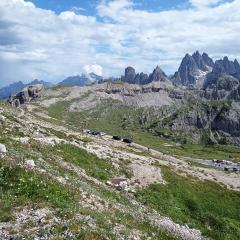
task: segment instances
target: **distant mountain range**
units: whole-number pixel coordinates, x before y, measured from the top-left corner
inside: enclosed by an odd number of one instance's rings
[[[89,73],[91,74],[82,74],[81,76],[77,75],[78,76],[72,76],[65,79],[59,83],[57,84],[60,85],[64,85],[79,86],[83,86],[90,85],[90,84],[102,81],[103,79],[102,77],[94,73]],[[37,79],[27,84],[25,84],[22,82],[21,81],[13,83],[7,86],[0,89],[0,99],[5,99],[9,97],[10,95],[14,95],[19,92],[24,88],[27,86],[37,84],[42,84],[46,87],[50,87],[54,86],[54,84],[47,82],[46,82],[42,80],[37,80]]]
[[[78,76],[72,76],[67,78],[58,84],[59,85],[65,85],[80,86],[84,86],[89,85],[93,83],[98,82],[102,80],[102,77],[94,73],[89,73],[91,74],[82,74],[81,76],[77,75]]]
[[[169,82],[179,87],[197,89],[204,89],[206,94],[210,94],[210,97],[216,99],[235,95],[235,99],[240,99],[240,66],[237,60],[232,61],[225,57],[223,59],[215,61],[209,57],[207,53],[200,54],[197,50],[193,55],[186,54],[181,63],[177,72],[171,77],[167,76],[165,72],[158,66],[154,70],[151,74],[142,73],[136,73],[135,69],[130,66],[125,69],[125,74],[121,77],[121,81],[131,84],[139,84],[143,85],[155,82]],[[104,79],[100,76],[92,72],[93,73],[68,77],[59,83],[58,85],[85,86],[93,83],[107,81],[112,81]],[[24,84],[21,82],[14,83],[4,88],[0,89],[0,98],[6,98],[10,95],[18,92],[26,86],[32,84],[41,83],[48,87],[53,84],[42,81],[35,80],[29,84]]]
[[[42,80],[35,79],[35,80],[27,84],[24,84],[24,83],[20,81],[15,83],[13,83],[7,86],[0,89],[0,99],[5,99],[12,95],[13,95],[19,92],[24,88],[30,85],[41,84],[42,84],[46,87],[52,87],[53,85],[52,83],[48,82],[46,82]]]
[[[205,98],[214,99],[231,99],[240,100],[240,66],[237,60],[232,61],[225,57],[221,59],[214,62],[206,53],[201,54],[197,51],[192,55],[186,54],[182,61],[178,70],[172,77],[168,77],[158,65],[154,70],[149,76],[143,73],[136,73],[134,67],[127,67],[125,70],[125,74],[122,78],[122,81],[132,84],[148,84],[152,82],[162,82],[167,81],[178,87],[183,88],[204,90],[203,93]]]

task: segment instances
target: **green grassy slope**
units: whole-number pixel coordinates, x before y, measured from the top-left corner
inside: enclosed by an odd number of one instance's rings
[[[169,169],[162,167],[162,169],[165,178],[168,183],[167,185],[154,184],[145,189],[139,191],[136,195],[137,199],[159,211],[161,214],[169,216],[176,221],[182,224],[188,224],[189,226],[201,229],[204,234],[205,235],[217,240],[236,240],[240,238],[240,204],[239,206],[240,193],[228,190],[227,189],[209,181],[202,182],[189,176],[187,177],[182,177],[177,175]]]
[[[145,113],[143,109],[136,109],[131,107],[121,106],[116,102],[105,101],[94,109],[89,111],[71,112],[68,109],[71,102],[62,102],[52,105],[48,110],[50,116],[59,119],[64,120],[79,129],[86,128],[103,131],[109,134],[117,134],[124,136],[132,137],[135,142],[163,152],[171,155],[191,157],[207,159],[222,159],[231,160],[235,162],[240,162],[240,147],[225,145],[212,145],[198,144],[185,142],[188,134],[179,132],[175,137],[171,136],[174,132],[170,132],[169,129],[162,129],[156,133],[150,130],[148,122],[145,118],[147,118],[147,113]],[[175,143],[181,143],[181,146],[180,146]]]

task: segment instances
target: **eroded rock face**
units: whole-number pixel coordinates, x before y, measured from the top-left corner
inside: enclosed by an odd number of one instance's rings
[[[31,85],[27,87],[24,88],[24,89],[14,96],[10,96],[8,100],[8,102],[14,106],[19,107],[20,105],[30,101],[34,99],[40,98],[44,89],[44,85],[40,84],[35,84],[37,85]]]
[[[205,97],[209,99],[221,99],[236,100],[240,100],[240,66],[237,60],[233,61],[230,61],[226,56],[223,60],[219,60],[215,62],[212,72],[208,74],[203,86],[203,87],[205,91]]]

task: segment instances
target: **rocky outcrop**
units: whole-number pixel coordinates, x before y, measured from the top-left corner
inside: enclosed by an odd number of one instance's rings
[[[203,87],[205,91],[205,97],[209,99],[223,99],[240,100],[240,66],[237,60],[233,61],[231,61],[226,57],[224,57],[224,59],[216,61],[213,68],[212,72],[208,74],[204,83]]]
[[[135,83],[136,73],[134,68],[132,67],[127,67],[125,70],[125,72],[124,81],[128,83],[133,83],[133,84]]]
[[[235,61],[231,61],[227,58],[229,57],[224,57],[224,59],[222,60],[217,60],[214,65],[212,72],[213,74],[218,75],[223,75],[223,74],[232,76],[236,78],[240,79],[240,66],[237,60],[235,58]]]
[[[17,94],[9,97],[8,102],[14,106],[19,107],[20,105],[30,101],[34,99],[40,98],[44,89],[44,86],[41,84],[37,84],[35,85],[31,85],[27,87],[26,87],[21,91]]]
[[[157,116],[155,118],[151,117],[150,123],[147,124],[150,126],[150,131],[160,135],[164,136],[164,130],[166,129],[170,130],[169,135],[175,139],[177,135],[180,140],[189,139],[198,143],[208,140],[214,143],[226,143],[240,145],[240,111],[239,113],[240,106],[238,102],[232,103],[229,101],[208,101],[199,99],[199,100],[191,102],[184,102],[184,112],[183,109],[183,105],[177,106],[162,112]],[[156,122],[152,119],[157,119],[156,118],[160,120]]]
[[[206,77],[207,73],[211,71],[214,64],[212,59],[205,53],[201,55],[197,50],[192,56],[188,54],[184,57],[178,70],[174,75],[172,79],[173,83],[177,85],[190,86],[194,86],[201,87]]]
[[[138,72],[136,75],[135,69],[132,67],[127,67],[125,70],[125,74],[123,78],[122,77],[123,82],[129,83],[132,84],[138,84],[145,85],[154,82],[163,81],[167,81],[168,79],[167,75],[164,72],[158,65],[154,70],[149,76],[146,74],[142,72],[139,74]]]
[[[53,85],[52,83],[41,80],[36,79],[31,82],[27,84],[25,84],[22,82],[21,81],[13,83],[7,86],[0,89],[0,99],[6,99],[10,96],[12,95],[16,95],[18,93],[24,88],[28,86],[39,84],[45,85],[43,86],[47,88],[54,86]]]
[[[135,80],[134,78],[134,83],[139,84],[144,84],[142,85],[147,84],[148,84],[149,81],[148,80],[149,77],[148,74],[145,74],[142,72],[139,74],[140,73],[136,74]]]

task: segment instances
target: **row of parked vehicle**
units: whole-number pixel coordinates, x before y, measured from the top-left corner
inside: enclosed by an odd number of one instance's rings
[[[115,135],[114,134],[113,139],[117,141],[121,141],[121,140],[126,143],[130,144],[134,141],[132,139],[128,138],[123,138],[122,140],[121,136]]]
[[[232,171],[236,172],[240,171],[240,163],[234,163],[230,161],[224,160],[212,160],[213,165],[219,167],[223,168],[225,170],[223,171],[228,171],[232,170]]]
[[[90,134],[94,136],[105,136],[106,134],[106,133],[98,131],[92,131],[88,129],[84,129],[83,132],[86,133]]]
[[[112,139],[118,141],[122,141],[126,143],[130,144],[134,141],[130,138],[122,138],[121,136],[117,135],[113,135]],[[90,134],[94,136],[99,136],[101,137],[106,135],[106,133],[99,131],[92,131],[88,129],[84,129],[86,130],[83,130],[83,132]]]

